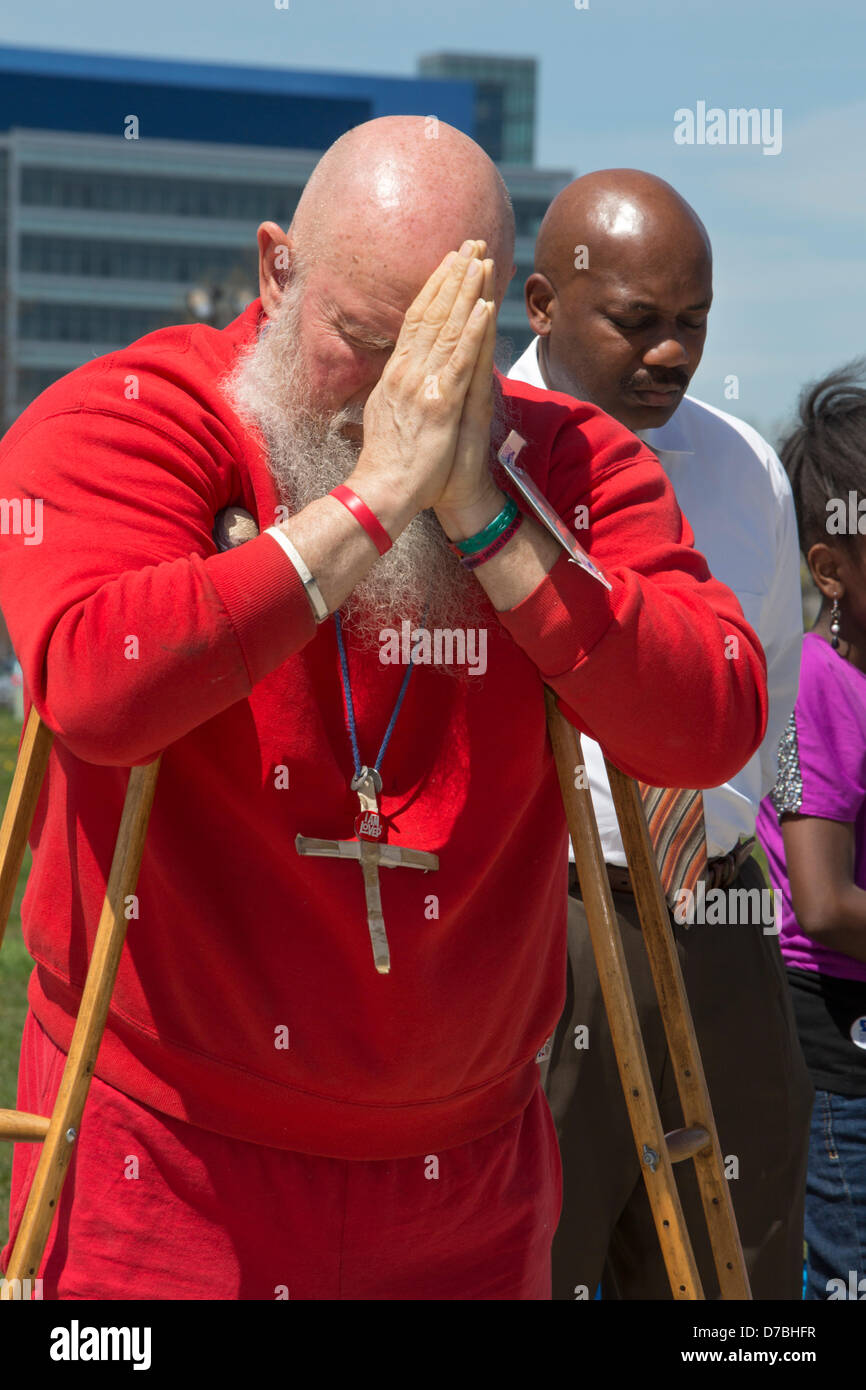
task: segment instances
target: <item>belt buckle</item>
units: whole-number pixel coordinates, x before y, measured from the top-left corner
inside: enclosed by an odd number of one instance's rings
[[[732,852],[734,856],[733,865],[735,871],[733,875],[734,877],[742,866],[750,856],[756,843],[756,835],[749,837],[742,838]]]
[[[749,857],[756,842],[756,838],[753,834],[751,837],[741,837],[733,848],[726,854],[708,862],[708,869],[712,875],[712,882],[707,883],[708,890],[712,888],[725,888],[734,880],[742,866]]]

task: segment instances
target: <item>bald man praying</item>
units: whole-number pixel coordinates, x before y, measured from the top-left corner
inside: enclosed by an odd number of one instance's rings
[[[565,713],[635,775],[705,787],[734,772],[760,744],[766,717],[764,657],[731,592],[708,574],[656,459],[627,431],[597,409],[503,381],[493,372],[495,314],[513,269],[513,216],[503,181],[487,156],[459,131],[407,117],[376,120],[345,134],[320,160],[287,231],[266,220],[259,229],[260,297],[225,331],[190,325],[165,329],[70,373],[23,413],[0,447],[0,492],[44,501],[44,544],[0,537],[0,597],[33,704],[57,736],[31,839],[35,857],[22,917],[34,962],[19,1079],[19,1108],[47,1114],[59,1087],[131,766],[163,757],[127,943],[73,1161],[42,1268],[45,1297],[76,1299],[549,1299],[550,1245],[560,1212],[560,1155],[536,1060],[562,1011],[565,973],[565,825],[545,722],[545,681]],[[592,502],[593,554],[611,588],[584,572],[516,500],[495,456],[511,430],[522,437],[521,462],[562,518]],[[15,1237],[38,1146],[16,1150],[10,1226]],[[222,549],[227,512],[249,514]],[[486,669],[467,659],[483,632]]]
[[[812,1089],[800,1049],[778,944],[775,902],[751,853],[759,802],[775,781],[777,745],[796,698],[802,632],[798,546],[790,485],[772,448],[747,424],[684,393],[701,359],[713,291],[710,241],[700,218],[668,183],[643,171],[616,169],[589,173],[565,188],[547,212],[537,240],[534,272],[525,284],[528,315],[537,336],[511,371],[512,378],[595,403],[637,434],[659,459],[712,573],[730,586],[763,644],[768,666],[769,717],[764,742],[728,781],[690,800],[680,822],[676,804],[667,796],[655,839],[661,867],[679,825],[688,850],[705,864],[705,897],[673,873],[668,889],[672,920],[754,1297],[796,1299],[801,1297],[803,1206]],[[669,1288],[625,1108],[578,883],[572,867],[569,925],[568,1004],[554,1039],[546,1083],[565,1166],[563,1212],[553,1247],[554,1297],[563,1301],[603,1283],[603,1296],[637,1299],[669,1297]],[[599,739],[586,738],[581,745],[664,1129],[679,1128],[682,1118]],[[718,1287],[692,1164],[675,1169],[706,1296],[715,1297]],[[588,1030],[588,1048],[572,1046],[577,1030]],[[692,788],[683,769],[668,788]],[[591,509],[585,539],[593,546],[596,523]]]

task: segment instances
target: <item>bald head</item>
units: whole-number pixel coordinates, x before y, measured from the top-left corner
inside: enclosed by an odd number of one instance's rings
[[[465,243],[484,241],[495,262],[495,297],[502,299],[513,267],[514,222],[506,187],[488,156],[465,135],[430,118],[389,118],[370,122],[347,133],[322,157],[307,183],[288,232],[271,221],[259,226],[261,301],[268,320],[247,351],[241,353],[223,388],[240,417],[258,426],[281,501],[299,512],[352,475],[363,447],[365,405],[385,369],[409,307],[448,252],[457,252]],[[391,626],[398,611],[446,630],[472,625],[482,591],[466,569],[455,564],[446,533],[427,509],[407,526],[350,595],[350,619],[355,638],[379,647],[382,628]],[[488,293],[480,275],[472,294]]]
[[[271,221],[258,227],[260,296],[274,344],[271,363],[278,375],[279,358],[298,348],[306,408],[319,419],[340,418],[342,430],[360,440],[364,404],[380,377],[401,330],[406,311],[445,256],[469,241],[484,241],[495,264],[494,298],[501,303],[513,271],[514,221],[509,195],[499,172],[484,151],[463,133],[430,117],[387,117],[368,122],[346,133],[322,157],[307,182],[288,232]]]
[[[290,230],[295,249],[305,263],[317,261],[333,265],[348,275],[384,271],[412,299],[444,256],[468,238],[485,240],[495,263],[497,303],[502,301],[513,269],[514,219],[507,188],[493,162],[473,140],[454,128],[433,118],[392,116],[370,121],[344,134],[320,159],[303,192]]]
[[[619,169],[593,172],[574,181],[557,196],[546,213],[536,243],[535,268],[562,286],[581,272],[575,268],[575,245],[592,246],[589,269],[597,269],[656,253],[670,255],[671,247],[685,247],[693,254],[711,256],[710,240],[701,220],[687,202],[666,181],[640,170]]]
[[[618,169],[594,172],[574,181],[554,199],[543,221],[536,244],[535,271],[526,286],[527,309],[533,326],[543,339],[542,365],[550,386],[594,402],[633,429],[652,428],[670,418],[701,358],[711,297],[712,250],[706,228],[689,204],[664,180],[638,170]]]

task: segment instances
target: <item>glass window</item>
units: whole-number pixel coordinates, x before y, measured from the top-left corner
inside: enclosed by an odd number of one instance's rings
[[[21,201],[23,205],[93,209],[177,216],[210,217],[237,220],[270,218],[285,224],[290,221],[301,193],[301,187],[277,183],[239,184],[227,179],[191,179],[158,175],[121,174],[102,176],[64,169],[26,169],[21,170]]]
[[[50,341],[96,343],[121,347],[170,323],[187,321],[182,311],[173,316],[170,311],[138,309],[97,305],[73,305],[45,302],[24,302],[18,305],[19,337],[26,341]]]
[[[255,248],[251,245],[248,249],[209,246],[198,249],[172,243],[95,241],[90,239],[54,237],[49,239],[33,234],[23,234],[20,243],[20,269],[26,273],[60,274],[69,277],[155,281],[189,285],[212,278],[222,278],[234,271],[244,271],[252,286],[257,283]]]

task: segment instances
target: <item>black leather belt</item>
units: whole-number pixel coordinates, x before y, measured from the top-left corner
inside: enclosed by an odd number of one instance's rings
[[[735,880],[744,862],[750,855],[755,844],[755,837],[753,836],[739,844],[726,854],[708,861],[706,883],[707,892],[715,888],[726,888]],[[630,873],[627,867],[607,864],[605,866],[612,891],[634,894]],[[575,864],[569,863],[568,893],[580,896]]]

